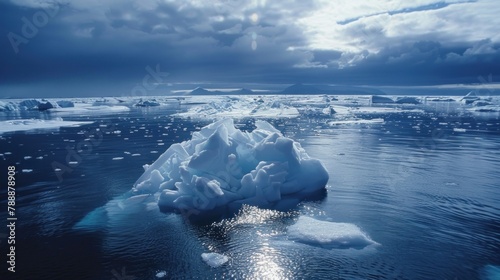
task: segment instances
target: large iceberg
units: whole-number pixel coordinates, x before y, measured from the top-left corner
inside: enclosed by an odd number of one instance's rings
[[[319,160],[310,158],[300,144],[284,136],[270,124],[264,121],[255,121],[256,128],[251,132],[246,132],[236,129],[232,119],[224,119],[209,125],[194,133],[191,140],[173,145],[152,164],[144,166],[145,171],[134,185],[132,193],[136,195],[147,194],[155,194],[158,198],[158,206],[164,211],[187,211],[194,214],[216,211],[236,211],[244,204],[278,209],[287,205],[297,204],[301,199],[323,192],[330,175]]]

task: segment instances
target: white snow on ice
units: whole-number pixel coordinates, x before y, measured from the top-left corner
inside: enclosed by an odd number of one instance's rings
[[[20,119],[5,121],[0,121],[0,133],[19,131],[26,131],[38,129],[53,129],[63,127],[77,127],[79,126],[93,123],[94,122],[82,121],[65,121],[60,118],[51,120],[29,119]]]
[[[204,261],[210,266],[214,268],[219,267],[226,263],[228,261],[228,257],[221,254],[215,253],[202,253],[201,256],[203,260]]]
[[[307,216],[300,216],[296,223],[288,227],[288,233],[289,239],[295,241],[306,244],[331,249],[345,249],[350,248],[361,249],[367,246],[377,244],[377,243],[372,240],[356,225],[348,223],[338,223],[318,220]]]

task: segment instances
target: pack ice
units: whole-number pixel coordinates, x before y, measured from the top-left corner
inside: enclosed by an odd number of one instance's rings
[[[319,160],[310,158],[300,144],[284,136],[270,124],[264,121],[255,121],[256,128],[251,132],[246,132],[236,129],[232,119],[224,119],[209,125],[194,133],[191,140],[172,145],[153,164],[144,166],[145,171],[134,185],[132,192],[137,195],[144,194],[157,194],[159,208],[165,211],[186,210],[201,212],[213,210],[237,210],[244,204],[267,207],[273,207],[297,202],[301,199],[323,190],[329,178],[327,171]]]

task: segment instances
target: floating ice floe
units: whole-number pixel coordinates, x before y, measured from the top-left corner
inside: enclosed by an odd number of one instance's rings
[[[59,115],[98,115],[111,114],[130,111],[129,107],[119,105],[115,106],[101,105],[97,106],[93,106],[86,104],[75,104],[75,107],[59,108],[53,108],[48,111],[56,113]]]
[[[82,121],[65,121],[60,118],[51,120],[29,119],[21,119],[5,121],[0,121],[0,133],[19,131],[25,131],[39,129],[51,129],[63,127],[75,127],[79,126],[93,123],[94,122]]]
[[[340,125],[359,124],[381,124],[385,123],[385,120],[380,118],[376,118],[378,119],[360,119],[348,120],[332,121],[328,123],[328,124],[332,126],[335,125]]]
[[[228,261],[228,257],[221,254],[215,253],[202,253],[201,256],[203,260],[204,261],[210,266],[214,268],[219,267],[226,263]]]
[[[331,249],[346,249],[350,248],[359,249],[365,248],[366,246],[379,244],[372,240],[356,225],[348,223],[341,223],[322,221],[306,216],[300,216],[296,223],[288,227],[288,236],[290,240],[310,245]]]
[[[159,194],[158,206],[164,211],[185,210],[192,210],[196,213],[214,210],[235,212],[244,204],[266,207],[280,207],[280,204],[290,204],[290,199],[294,202],[324,190],[329,177],[328,172],[319,160],[310,158],[300,144],[284,136],[270,124],[264,121],[255,121],[256,129],[251,132],[244,132],[236,129],[232,119],[224,119],[209,125],[194,133],[191,140],[173,145],[152,164],[144,166],[145,172],[134,185],[133,194]]]
[[[304,116],[310,117],[323,118],[329,118],[333,116],[336,112],[333,108],[329,106],[324,108],[317,108],[306,106],[308,107],[298,109],[299,113]]]

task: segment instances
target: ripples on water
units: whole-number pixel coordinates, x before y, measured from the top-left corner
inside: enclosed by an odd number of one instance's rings
[[[330,174],[327,197],[320,201],[306,202],[287,212],[246,207],[233,218],[206,224],[196,224],[185,221],[180,215],[162,213],[147,204],[137,213],[119,213],[104,222],[101,232],[73,230],[73,226],[88,213],[129,190],[134,182],[142,173],[142,164],[153,162],[170,144],[189,139],[190,133],[207,123],[174,119],[155,113],[134,112],[117,116],[102,118],[92,125],[78,128],[63,128],[58,132],[31,134],[7,134],[1,139],[2,153],[13,152],[0,162],[1,170],[17,162],[24,168],[33,168],[33,173],[18,173],[18,251],[17,262],[20,279],[112,279],[123,272],[138,279],[154,279],[158,271],[167,270],[167,279],[448,279],[476,279],[500,265],[500,172],[500,126],[498,118],[470,117],[453,117],[437,114],[407,113],[357,116],[365,119],[384,118],[385,124],[355,124],[328,126],[324,120],[306,119],[272,121],[286,135],[299,140],[310,156],[322,159]],[[381,246],[362,250],[329,250],[293,242],[287,239],[286,230],[301,214],[332,221],[356,224]],[[66,147],[85,138],[80,132],[104,125],[110,119],[120,133],[104,135],[102,143],[87,156],[59,183],[51,167],[52,160],[64,162],[67,155]],[[220,268],[212,269],[202,261],[200,255],[205,252],[216,252],[229,256],[229,262]],[[252,129],[252,120],[246,120],[240,124],[243,129]]]

